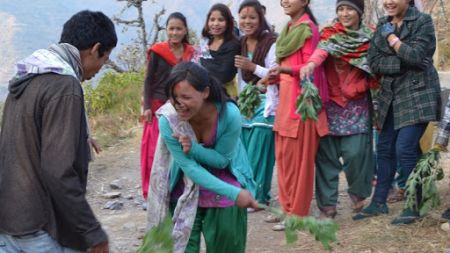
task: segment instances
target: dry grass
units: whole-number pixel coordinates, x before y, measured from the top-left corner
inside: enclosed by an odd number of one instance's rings
[[[450,206],[450,153],[445,153],[441,160],[446,176],[438,185],[441,196],[441,206],[424,217],[421,221],[411,225],[395,226],[390,224],[391,220],[401,213],[404,202],[389,205],[390,214],[359,221],[352,221],[351,216],[350,201],[346,193],[346,184],[345,177],[341,175],[338,209],[338,215],[335,220],[339,225],[338,242],[334,243],[332,252],[394,253],[401,252],[445,252],[450,246],[450,233],[440,230],[440,223],[446,222],[440,218],[442,212]],[[249,215],[247,252],[328,252],[307,233],[299,233],[299,240],[293,245],[286,245],[283,233],[271,231],[271,225],[262,221],[267,214],[262,212]],[[314,199],[310,214],[318,217],[318,212]],[[277,189],[274,184],[273,190]]]

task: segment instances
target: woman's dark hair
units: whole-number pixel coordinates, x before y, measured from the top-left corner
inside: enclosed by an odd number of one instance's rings
[[[409,6],[414,7],[415,7],[415,1],[414,0],[410,0],[409,5]]]
[[[175,85],[182,81],[186,81],[190,83],[194,89],[200,92],[204,91],[209,86],[209,95],[207,101],[213,102],[217,102],[221,104],[223,109],[225,103],[228,99],[224,89],[220,83],[214,78],[209,75],[207,70],[200,65],[193,62],[181,62],[173,67],[170,74],[166,84],[166,94],[168,98],[172,98],[176,103],[177,101],[174,92]]]
[[[309,6],[310,2],[310,0],[307,0],[307,5],[305,7],[305,11],[309,16],[311,20],[312,20],[315,25],[318,25],[318,23],[315,17],[312,12],[312,11]],[[280,5],[282,5],[281,0],[280,1]]]
[[[114,25],[110,18],[101,12],[95,12],[87,10],[78,12],[74,15],[64,24],[59,43],[67,43],[72,45],[79,50],[84,50],[93,47],[96,43],[100,43],[99,53],[99,57],[103,56],[105,52],[109,51],[117,45],[117,37]]]
[[[234,33],[234,25],[233,20],[234,20],[230,10],[226,5],[219,3],[218,4],[214,4],[209,11],[207,15],[206,21],[204,27],[202,31],[202,36],[204,37],[211,38],[211,36],[209,32],[208,22],[211,15],[213,11],[219,11],[224,18],[226,22],[226,29],[224,33],[224,41],[231,41],[229,40],[237,39]]]
[[[167,19],[166,24],[166,30],[168,25],[168,24],[171,19],[177,19],[181,21],[184,25],[186,29],[186,34],[183,38],[182,42],[185,43],[190,44],[189,41],[189,31],[186,18],[182,13],[178,12],[172,12]]]
[[[244,8],[249,7],[253,7],[258,15],[259,19],[259,26],[256,31],[256,37],[259,38],[263,35],[265,31],[272,31],[272,30],[265,17],[263,7],[258,0],[245,0],[245,1],[241,3],[238,13],[240,13]]]

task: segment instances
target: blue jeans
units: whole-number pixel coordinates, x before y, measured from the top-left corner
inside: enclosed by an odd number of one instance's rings
[[[377,161],[378,165],[377,176],[377,182],[372,201],[381,204],[385,204],[391,186],[396,172],[397,165],[399,165],[401,170],[401,174],[407,178],[415,167],[417,162],[421,155],[419,141],[426,128],[427,123],[422,123],[404,127],[394,131],[394,119],[392,110],[392,106],[389,110],[378,140],[377,149]],[[420,190],[418,193],[418,199],[420,199]]]
[[[5,234],[0,234],[0,253],[84,253],[82,252],[63,247],[57,242],[46,232],[41,230],[35,233],[29,235],[23,236],[12,236]]]

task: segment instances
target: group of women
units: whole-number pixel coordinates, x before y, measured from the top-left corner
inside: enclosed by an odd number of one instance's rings
[[[348,184],[348,190],[356,220],[387,213],[386,199],[398,164],[403,172],[410,173],[419,157],[419,140],[428,121],[439,120],[440,88],[437,74],[431,60],[436,44],[431,17],[418,11],[410,0],[383,0],[387,16],[380,20],[375,30],[363,24],[364,0],[336,0],[336,20],[319,31],[317,22],[309,6],[309,0],[281,0],[280,4],[290,21],[277,36],[264,17],[264,7],[256,0],[245,0],[239,7],[239,34],[235,33],[234,20],[228,7],[222,4],[214,4],[208,13],[199,46],[189,45],[187,20],[179,11],[170,15],[166,21],[167,41],[155,44],[148,51],[148,63],[144,87],[144,111],[145,121],[141,160],[144,198],[148,198],[149,226],[158,224],[170,210],[174,224],[175,252],[199,252],[200,235],[203,234],[208,252],[245,252],[247,211],[260,209],[258,203],[269,204],[273,169],[276,161],[279,201],[284,213],[302,216],[308,216],[314,190],[322,218],[334,218],[337,212],[339,173],[344,170]],[[311,80],[318,89],[323,108],[318,114],[318,120],[302,119],[296,111],[296,99],[302,92],[302,81]],[[261,104],[250,119],[241,115],[235,101],[246,85],[257,85],[261,92]],[[419,217],[415,209],[406,209],[392,222],[399,224],[410,223]],[[380,131],[375,164],[372,146],[372,125],[378,126]],[[377,181],[371,203],[364,209],[364,200],[372,194],[372,180],[376,171]],[[284,230],[284,223],[269,216],[268,222],[280,222],[273,229]],[[377,120],[373,120],[373,99],[379,103]],[[375,98],[371,89],[379,89]]]

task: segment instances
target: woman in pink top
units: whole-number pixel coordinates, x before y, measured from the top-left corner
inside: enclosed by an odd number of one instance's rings
[[[310,0],[280,0],[285,13],[290,16],[291,20],[283,30],[277,40],[276,56],[280,66],[273,69],[269,72],[269,82],[275,82],[280,81],[279,94],[279,105],[277,110],[273,129],[275,133],[275,153],[277,168],[280,204],[286,213],[301,216],[308,216],[313,193],[314,175],[314,162],[320,138],[328,133],[326,116],[324,111],[319,112],[318,121],[308,119],[303,122],[296,112],[295,100],[302,90],[299,84],[299,70],[305,64],[316,47],[319,40],[319,33],[315,19],[308,6]],[[317,68],[314,73],[314,83],[319,88],[319,92],[323,100],[327,101],[327,89],[322,68]],[[285,230],[282,223],[275,226],[273,230]]]
[[[370,111],[370,103],[369,84],[374,83],[367,59],[367,54],[373,30],[361,22],[364,9],[364,0],[337,0],[336,9],[337,19],[330,25],[325,27],[321,32],[321,37],[318,47],[308,61],[307,65],[301,69],[300,77],[304,78],[311,74],[315,68],[323,63],[328,82],[330,100],[325,106],[330,134],[321,138],[316,160],[316,199],[322,217],[334,218],[337,213],[336,208],[338,197],[339,173],[344,170],[348,184],[348,193],[352,202],[353,211],[359,212],[364,205],[363,200],[370,196],[372,188],[371,180],[375,169],[372,146]],[[342,165],[340,158],[344,161]]]

